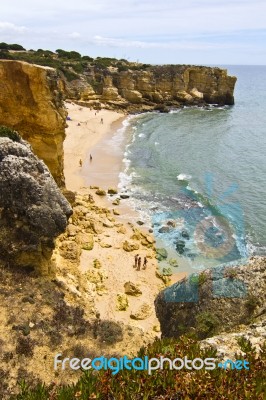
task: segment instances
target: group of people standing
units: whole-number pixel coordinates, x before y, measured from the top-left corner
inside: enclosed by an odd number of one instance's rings
[[[140,254],[136,254],[134,258],[135,260],[134,267],[134,269],[135,267],[138,272],[141,268],[141,262],[142,264],[141,256],[138,255]],[[143,262],[143,269],[146,269],[147,265],[147,258],[145,255]]]

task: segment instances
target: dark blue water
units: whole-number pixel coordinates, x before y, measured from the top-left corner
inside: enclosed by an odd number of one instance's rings
[[[251,254],[265,254],[266,246],[266,81],[266,66],[233,66],[227,68],[230,75],[234,75],[238,78],[235,91],[235,105],[231,107],[186,108],[167,114],[149,113],[131,119],[126,133],[128,144],[125,156],[126,166],[127,186],[131,193],[134,205],[153,226],[154,232],[161,247],[166,247],[172,258],[177,258],[182,269],[193,270],[242,259]]]

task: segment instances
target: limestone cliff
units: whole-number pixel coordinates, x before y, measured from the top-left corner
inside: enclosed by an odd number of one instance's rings
[[[55,69],[29,64],[25,62],[7,60],[0,60],[0,125],[4,125],[12,128],[19,132],[21,136],[31,144],[34,152],[39,157],[46,163],[58,185],[64,186],[63,161],[63,143],[65,136],[65,122],[66,114],[62,100],[61,85],[58,74]]]
[[[67,95],[72,98],[78,99],[89,105],[96,106],[101,103],[110,108],[119,108],[124,109],[130,112],[135,111],[142,111],[154,109],[167,111],[167,107],[179,107],[185,105],[201,105],[209,103],[223,105],[234,105],[234,88],[236,81],[236,77],[228,76],[226,69],[196,66],[172,65],[165,65],[163,66],[151,66],[145,70],[129,69],[126,71],[118,71],[117,68],[111,68],[99,71],[94,67],[89,67],[85,75],[80,75],[79,79],[74,80],[71,82],[66,82]]]
[[[216,268],[212,270],[206,270],[199,275],[190,276],[188,279],[178,282],[162,291],[155,300],[156,313],[160,323],[163,337],[178,337],[182,334],[192,332],[200,338],[210,337],[225,330],[229,330],[242,324],[249,324],[259,317],[261,318],[266,315],[265,279],[266,273],[266,258],[253,257],[247,265],[239,267]]]
[[[45,164],[33,154],[29,145],[18,137],[15,141],[7,137],[0,137],[0,260],[11,267],[31,267],[43,274],[50,274],[52,265],[51,258],[54,247],[54,239],[66,229],[67,219],[72,213],[71,207],[61,193]]]

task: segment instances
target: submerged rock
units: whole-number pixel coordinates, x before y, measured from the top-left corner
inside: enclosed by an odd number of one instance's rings
[[[177,251],[180,255],[184,253],[185,249],[185,241],[183,240],[177,240],[175,244],[176,249]]]
[[[156,251],[156,259],[157,257],[158,261],[162,261],[162,260],[167,258],[168,257],[168,253],[167,253],[166,249],[162,248],[157,248]]]
[[[54,241],[57,236],[65,231],[68,219],[72,213],[71,207],[60,191],[45,164],[34,155],[29,144],[19,138],[16,142],[7,137],[0,137],[0,254],[0,258],[8,265],[22,267],[31,267],[43,274],[49,274],[52,268],[51,257],[54,247]]]

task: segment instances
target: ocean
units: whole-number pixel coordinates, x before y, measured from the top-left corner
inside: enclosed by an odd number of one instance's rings
[[[121,136],[125,147],[123,170],[120,174],[120,189],[130,195],[129,202],[138,212],[145,225],[153,230],[158,247],[166,249],[169,258],[162,260],[163,266],[170,268],[175,272],[185,271],[190,273],[214,266],[242,263],[252,254],[263,255],[266,251],[266,66],[221,66],[227,69],[229,74],[237,76],[235,91],[235,105],[222,107],[212,106],[201,108],[186,108],[174,110],[167,114],[155,113],[147,113],[129,117],[124,124],[124,129],[119,131],[113,139],[121,144]]]

